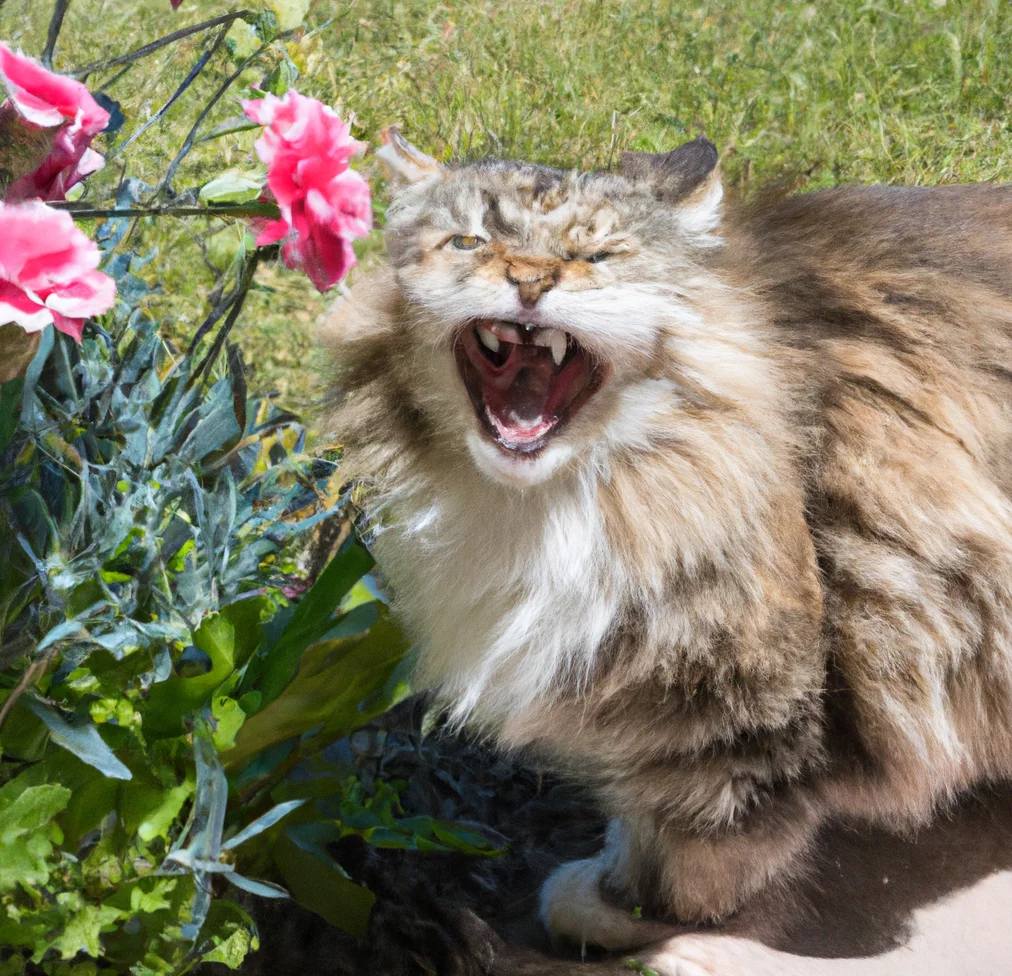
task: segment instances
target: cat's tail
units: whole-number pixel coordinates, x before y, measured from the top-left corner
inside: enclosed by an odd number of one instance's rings
[[[679,931],[675,926],[642,919],[605,901],[601,893],[601,878],[609,862],[604,855],[593,858],[570,862],[557,869],[543,885],[540,897],[540,918],[551,935],[582,945],[595,945],[612,950],[636,948],[671,937]]]

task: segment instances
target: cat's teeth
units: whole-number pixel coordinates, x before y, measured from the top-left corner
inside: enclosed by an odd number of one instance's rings
[[[550,343],[553,359],[556,366],[560,366],[566,354],[567,344],[567,339],[566,335],[563,331],[556,329],[551,330]]]
[[[482,343],[493,352],[498,352],[500,347],[500,341],[496,336],[483,325],[477,325],[477,332]]]
[[[550,348],[556,366],[561,365],[566,353],[568,340],[565,332],[559,329],[542,327],[533,333],[532,342],[538,346]]]

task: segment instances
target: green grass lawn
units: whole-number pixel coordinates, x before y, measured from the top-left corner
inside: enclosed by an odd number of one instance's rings
[[[1012,5],[995,0],[884,0],[880,3],[831,0],[806,5],[755,0],[686,3],[619,0],[476,2],[411,0],[313,0],[306,24],[312,35],[288,48],[303,73],[299,88],[356,115],[356,136],[373,142],[384,125],[396,121],[417,145],[445,159],[474,155],[520,156],[565,166],[604,167],[624,148],[662,150],[703,131],[722,149],[728,184],[745,195],[769,179],[806,173],[809,189],[844,182],[946,182],[1008,179],[1012,158],[1009,105],[1012,93]],[[320,364],[313,350],[315,324],[327,305],[302,276],[271,267],[262,269],[237,334],[261,389],[275,388],[294,406],[310,410],[320,394]],[[188,0],[174,13],[166,0],[72,0],[53,65],[64,71],[132,49],[160,35],[238,7],[214,0]],[[162,221],[138,230],[146,244],[160,249],[147,271],[165,285],[156,310],[170,332],[183,336],[201,320],[235,232],[207,219]],[[88,82],[121,102],[130,133],[167,100],[211,38],[187,38],[119,75],[112,71],[93,75]],[[224,48],[169,113],[131,148],[125,174],[158,180],[201,107],[235,63]],[[226,167],[255,168],[249,133],[205,143],[189,157],[174,180],[177,191],[194,188]],[[51,0],[0,0],[0,37],[33,54],[43,50]],[[239,111],[232,94],[209,117],[207,131]],[[376,178],[378,213],[385,202],[381,182],[368,156],[361,165]],[[363,249],[364,263],[378,259],[379,240],[368,240]],[[115,158],[99,178],[116,181],[123,171]],[[247,72],[249,83],[261,79],[265,66]]]

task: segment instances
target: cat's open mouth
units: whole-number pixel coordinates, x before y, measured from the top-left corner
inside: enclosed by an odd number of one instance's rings
[[[531,454],[541,449],[550,437],[559,432],[600,386],[605,372],[571,335],[561,330],[490,319],[477,319],[468,324],[455,346],[457,364],[480,424],[499,447],[513,453]]]

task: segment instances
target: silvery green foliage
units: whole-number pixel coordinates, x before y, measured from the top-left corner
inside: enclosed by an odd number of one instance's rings
[[[378,846],[488,854],[496,849],[470,829],[421,817],[403,817],[393,784],[364,788],[344,749],[324,752],[408,694],[408,647],[368,576],[373,560],[351,532],[311,587],[294,577],[291,544],[325,519],[345,517],[336,461],[302,455],[305,433],[299,421],[267,399],[248,396],[239,350],[227,345],[217,371],[166,345],[145,312],[140,258],[114,255],[107,263],[129,299],[87,330],[81,346],[48,330],[25,377],[0,386],[0,500],[0,968],[13,974],[29,959],[56,976],[82,954],[115,971],[139,975],[181,973],[203,958],[237,966],[258,940],[253,920],[228,897],[213,897],[232,886],[262,897],[294,897],[338,926],[361,933],[374,898],[327,854],[327,844],[351,832]],[[98,235],[108,243],[120,232],[111,220]]]

